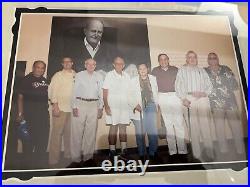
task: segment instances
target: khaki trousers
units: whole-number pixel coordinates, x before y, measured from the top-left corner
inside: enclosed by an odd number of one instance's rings
[[[89,159],[93,158],[94,151],[95,149],[96,137],[97,125],[98,103],[97,101],[90,101],[92,102],[83,101],[79,100],[78,102],[77,100],[78,112],[79,116],[77,117],[73,117],[72,115],[71,137],[71,152],[72,160],[76,162],[82,161],[81,160],[81,156],[83,156],[83,161],[89,160]]]
[[[215,126],[217,137],[218,142],[220,147],[221,152],[224,153],[228,151],[229,151],[228,144],[226,139],[225,128],[225,118],[227,118],[228,124],[231,129],[235,146],[237,153],[241,154],[244,153],[244,146],[243,137],[242,126],[239,115],[238,111],[234,110],[233,110],[213,109],[213,115]]]
[[[58,163],[60,159],[60,156],[62,144],[62,138],[64,142],[64,157],[67,158],[71,158],[70,149],[70,145],[71,125],[70,121],[71,113],[69,112],[62,112],[61,110],[59,117],[53,117],[52,120],[52,127],[50,143],[49,150],[49,164],[53,165]]]
[[[212,158],[210,159],[214,158],[213,149],[213,143],[211,134],[210,123],[210,118],[211,114],[210,105],[208,97],[196,98],[192,96],[188,96],[187,98],[190,102],[191,100],[190,111],[190,123],[189,130],[191,139],[191,143],[193,155],[195,158],[200,159],[202,160],[202,156],[204,152],[205,153],[207,157]],[[203,146],[201,149],[200,139],[202,139],[204,148]],[[187,115],[185,119],[188,119]],[[184,112],[185,116],[187,113]]]

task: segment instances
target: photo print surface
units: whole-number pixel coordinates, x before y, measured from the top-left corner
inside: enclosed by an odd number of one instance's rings
[[[74,68],[77,73],[85,69],[83,65],[84,61],[89,58],[92,58],[97,61],[96,71],[98,71],[105,76],[105,74],[113,69],[112,63],[114,58],[119,55],[125,59],[127,71],[132,75],[136,65],[143,62],[150,65],[150,60],[148,38],[147,26],[145,18],[109,18],[87,17],[62,17],[54,16],[52,19],[50,42],[49,58],[48,77],[52,77],[54,73],[61,69],[60,60],[65,56],[71,57],[74,62]],[[89,52],[89,47],[92,39],[94,51]],[[100,31],[96,35],[95,31]]]
[[[196,169],[231,168],[238,170],[247,167],[247,145],[246,86],[246,82],[234,27],[231,18],[227,14],[215,15],[206,14],[198,15],[186,15],[175,12],[150,14],[144,11],[140,14],[108,11],[104,14],[100,12],[90,12],[67,10],[55,13],[52,9],[36,10],[24,9],[27,11],[18,10],[21,14],[15,28],[14,48],[10,64],[9,81],[15,83],[8,85],[3,121],[5,137],[3,160],[4,177],[30,178],[34,176],[103,174],[136,172],[143,176],[146,172]],[[28,25],[33,25],[31,30]]]

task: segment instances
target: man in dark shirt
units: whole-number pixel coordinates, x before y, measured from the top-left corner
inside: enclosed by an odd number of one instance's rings
[[[243,141],[242,128],[237,104],[234,92],[239,88],[237,81],[231,69],[224,65],[220,65],[218,55],[215,53],[208,53],[208,67],[204,69],[206,70],[209,76],[213,86],[212,92],[209,96],[210,104],[214,120],[216,133],[217,133],[217,137],[220,148],[220,152],[225,156],[227,155],[229,150],[232,150],[228,147],[228,143],[226,139],[225,130],[225,119],[227,118],[228,123],[232,131],[234,141],[236,150],[238,154],[244,153],[244,145]]]
[[[46,64],[42,61],[34,61],[32,72],[25,76],[21,83],[18,93],[18,112],[17,121],[20,122],[24,120],[28,123],[28,130],[30,134],[30,140],[22,142],[23,146],[24,160],[28,166],[32,168],[37,167],[41,168],[46,166],[47,162],[46,155],[46,151],[48,142],[49,128],[48,100],[48,84],[47,80],[43,76],[46,68]]]
[[[169,57],[165,54],[159,54],[158,57],[159,66],[154,68],[152,71],[152,75],[156,76],[158,86],[159,94],[159,104],[162,114],[163,119],[167,130],[167,139],[169,150],[169,155],[182,154],[187,154],[187,149],[184,140],[185,130],[184,132],[183,119],[182,104],[180,99],[176,96],[175,89],[175,81],[178,70],[178,68],[174,66],[169,66]]]

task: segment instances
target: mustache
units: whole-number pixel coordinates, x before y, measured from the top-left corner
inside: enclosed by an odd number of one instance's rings
[[[102,37],[98,36],[93,35],[95,36],[90,36],[90,38],[97,39],[101,38]]]

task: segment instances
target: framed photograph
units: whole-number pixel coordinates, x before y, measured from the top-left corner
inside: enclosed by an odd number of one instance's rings
[[[14,36],[11,54],[3,117],[3,160],[2,165],[3,179],[14,177],[21,179],[28,179],[39,176],[91,175],[121,173],[136,173],[143,175],[148,172],[192,170],[202,170],[231,168],[235,170],[241,170],[248,166],[247,86],[237,36],[237,30],[233,23],[234,19],[230,12],[219,13],[215,12],[196,13],[164,11],[86,10],[36,8],[36,9],[16,8],[16,21],[12,29]]]

